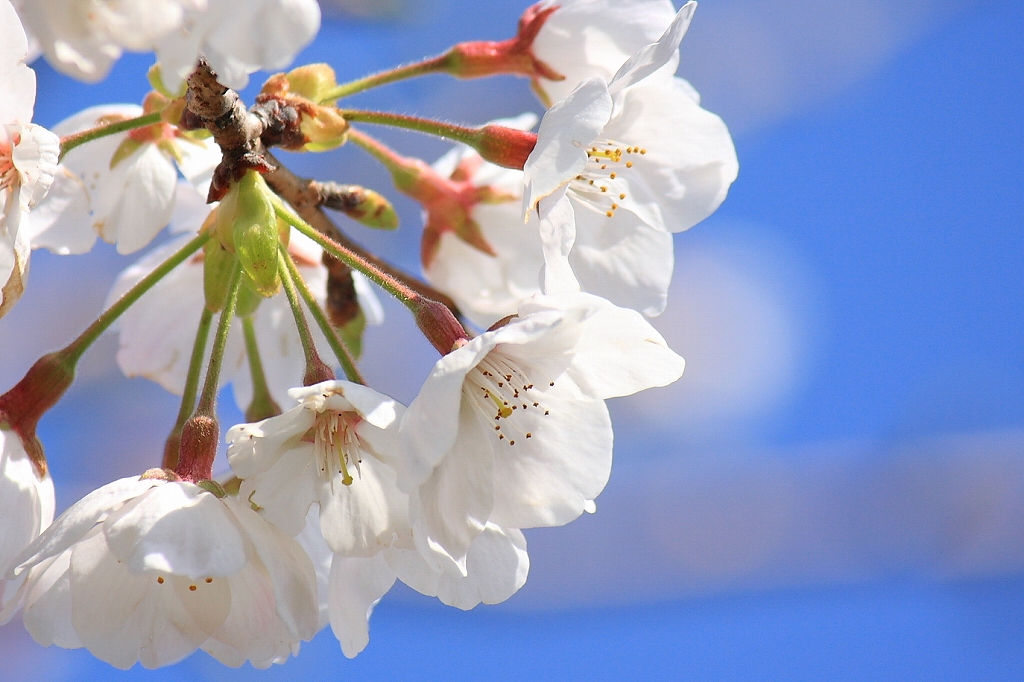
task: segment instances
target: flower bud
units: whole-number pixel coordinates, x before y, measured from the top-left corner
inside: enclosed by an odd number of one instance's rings
[[[450,49],[445,60],[445,71],[459,78],[474,78],[502,74],[512,74],[534,78],[542,77],[551,80],[564,80],[565,76],[555,71],[533,54],[533,42],[546,21],[559,8],[557,4],[544,7],[545,3],[537,3],[526,10],[520,19],[516,37],[503,41],[474,41],[461,43]]]
[[[278,254],[280,243],[277,220],[269,195],[270,191],[260,173],[249,170],[237,184],[237,202],[233,218],[232,239],[238,259],[245,273],[252,281],[257,292],[264,297],[270,297],[278,292],[281,285],[278,269]]]
[[[469,338],[464,328],[456,318],[448,307],[441,303],[427,298],[421,297],[410,305],[418,327],[439,353],[446,355]]]
[[[236,303],[235,316],[239,318],[244,318],[250,316],[257,310],[263,298],[256,290],[255,285],[248,276],[243,276],[238,292],[238,296]]]
[[[256,101],[260,103],[275,99],[283,105],[292,107],[299,115],[299,129],[303,137],[303,143],[298,145],[290,144],[282,145],[289,149],[314,152],[330,150],[345,143],[348,123],[333,104],[323,101],[324,96],[337,87],[335,73],[328,64],[312,64],[296,68],[286,74],[275,74],[265,83]]]
[[[495,164],[504,167],[519,170],[523,169],[526,161],[535,148],[537,141],[537,134],[530,132],[493,124],[489,124],[483,127],[480,132],[479,141],[476,148],[482,158]]]
[[[389,230],[397,229],[399,223],[397,214],[389,200],[375,191],[356,185],[342,185],[335,183],[326,182],[317,184],[322,206],[342,212],[354,220],[370,228]]]

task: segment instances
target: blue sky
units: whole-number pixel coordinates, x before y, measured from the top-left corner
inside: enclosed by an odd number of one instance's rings
[[[683,380],[672,388],[615,403],[617,468],[595,514],[565,528],[528,532],[532,562],[529,583],[508,604],[461,613],[397,589],[373,615],[370,646],[356,661],[345,661],[329,633],[322,633],[294,662],[260,675],[269,679],[432,679],[443,676],[573,680],[672,679],[1014,679],[1024,674],[1024,241],[1024,58],[1024,12],[1018,3],[903,0],[826,5],[807,0],[702,2],[685,43],[680,74],[692,78],[708,106],[734,128],[741,171],[727,201],[711,219],[676,238],[677,271],[668,312],[655,323],[689,363]],[[117,342],[106,338],[86,361],[82,382],[42,424],[62,508],[92,487],[155,464],[176,402],[142,380],[118,380],[112,358]],[[525,3],[437,0],[402,23],[341,21],[328,24],[302,60],[328,60],[344,78],[438,51],[457,40],[506,37]],[[4,385],[14,382],[45,344],[62,344],[94,315],[114,274],[129,262],[105,248],[77,261],[36,254],[28,294],[0,328]],[[367,94],[360,104],[479,122],[536,107],[524,83],[511,79],[466,83],[436,78]],[[71,83],[41,65],[37,121],[50,125],[87,104],[140,98],[145,59],[129,57],[99,89]],[[37,670],[46,680],[141,679],[143,670],[118,675],[81,652],[39,649],[14,623],[0,630],[0,672]],[[407,403],[432,362],[429,346],[416,345],[399,372],[392,371],[393,339],[415,333],[399,308],[390,305],[387,331],[371,332],[366,371],[377,384]],[[387,189],[385,175],[348,149],[332,157],[288,159],[299,172]],[[405,227],[396,236],[351,232],[409,267],[416,267],[416,208],[398,199]],[[155,679],[252,680],[252,670],[228,671],[200,653]],[[433,140],[397,133],[387,138],[404,152],[434,159],[446,147]],[[47,318],[32,310],[64,300],[64,314]]]

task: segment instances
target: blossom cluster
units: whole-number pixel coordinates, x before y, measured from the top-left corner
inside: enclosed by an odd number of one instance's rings
[[[696,2],[675,10],[670,0],[546,0],[526,10],[514,39],[460,43],[441,56],[339,86],[327,65],[307,65],[269,78],[250,109],[234,93],[256,69],[283,69],[319,28],[319,12],[313,0],[169,0],[105,3],[80,0],[0,1],[0,282],[0,316],[16,303],[26,284],[31,249],[81,255],[100,237],[126,255],[147,247],[167,225],[170,236],[119,276],[97,321],[67,348],[45,356],[0,401],[0,623],[17,614],[39,644],[85,649],[118,668],[168,666],[200,648],[229,666],[280,664],[328,623],[349,658],[368,645],[371,610],[396,581],[462,610],[506,600],[524,585],[530,567],[524,529],[565,525],[595,507],[611,472],[613,431],[605,401],[676,381],[685,364],[646,319],[664,310],[673,267],[673,233],[688,229],[718,209],[738,171],[727,127],[675,73]],[[111,326],[119,332],[118,364],[127,376],[145,376],[183,399],[161,466],[94,490],[54,520],[54,491],[35,425],[72,382],[78,357]],[[383,195],[361,186],[298,180],[270,154],[270,147],[323,152],[348,142],[367,150],[423,209],[422,281],[358,247],[322,211],[334,208],[370,228],[395,229],[396,215]],[[540,120],[531,113],[471,128],[388,113],[345,109],[338,101],[370,87],[431,72],[471,78],[507,73],[529,78],[546,111]],[[48,130],[32,123],[35,75],[25,62],[34,43],[57,68],[85,80],[101,79],[123,50],[156,52],[151,91],[141,103],[89,108]],[[357,364],[364,326],[383,323],[380,288],[406,305],[441,357],[408,407],[366,385]],[[361,123],[399,125],[460,143],[433,165],[400,155],[365,132]],[[220,437],[215,396],[229,382],[248,421],[225,431],[230,472],[215,478],[212,469]]]

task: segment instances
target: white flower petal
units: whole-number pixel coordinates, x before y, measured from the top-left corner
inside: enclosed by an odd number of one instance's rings
[[[70,558],[71,550],[69,549],[38,564],[28,574],[24,589],[24,610],[22,616],[23,623],[35,641],[43,646],[55,645],[69,649],[81,648],[83,645],[74,630],[71,620]]]
[[[3,0],[0,4],[0,85],[4,94],[0,101],[0,125],[11,123],[28,123],[32,120],[36,89],[35,71],[24,64],[28,47],[27,38],[19,17],[10,2]]]
[[[625,88],[646,78],[666,65],[671,63],[673,72],[678,61],[678,48],[688,29],[697,5],[695,1],[691,0],[680,9],[663,35],[655,43],[646,46],[631,56],[619,69],[609,83],[609,92],[614,96]]]
[[[67,509],[53,524],[16,558],[12,564],[15,574],[20,573],[26,566],[37,563],[63,552],[87,534],[95,524],[105,519],[109,513],[119,508],[126,502],[161,484],[159,480],[134,477],[127,477],[108,484],[90,493]]]
[[[328,545],[337,556],[373,556],[391,545],[395,530],[408,528],[407,499],[396,487],[394,469],[366,455],[358,466],[358,471],[352,471],[354,481],[349,485],[340,485],[336,478],[333,483],[320,482],[320,528]]]
[[[335,556],[331,567],[328,598],[331,626],[346,657],[353,658],[365,648],[369,641],[368,624],[373,608],[392,586],[396,577],[382,555],[378,554],[371,558],[346,558]]]

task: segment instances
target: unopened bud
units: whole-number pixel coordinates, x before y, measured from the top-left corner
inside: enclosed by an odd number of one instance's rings
[[[463,342],[469,338],[465,330],[448,307],[441,303],[427,298],[421,297],[409,307],[413,312],[417,325],[425,336],[442,355],[446,355]]]
[[[256,291],[255,286],[247,275],[243,275],[238,291],[238,295],[236,301],[235,316],[239,318],[244,318],[253,314],[258,308],[264,298]]]
[[[329,182],[317,183],[317,187],[322,205],[328,208],[342,212],[349,217],[365,226],[377,229],[392,230],[396,229],[399,223],[397,214],[389,200],[375,191],[356,185],[345,185]]]
[[[332,104],[323,101],[324,97],[338,86],[333,68],[326,64],[313,64],[296,68],[286,74],[275,74],[265,83],[257,99],[258,103],[276,100],[284,106],[290,107],[299,115],[299,129],[303,138],[300,144],[291,143],[281,145],[292,150],[317,152],[332,149],[344,143],[349,124]]]
[[[280,243],[276,216],[269,195],[270,191],[259,172],[249,170],[238,183],[236,212],[234,216],[232,236],[236,254],[244,272],[250,277],[258,293],[266,298],[278,293],[281,285],[278,269],[278,253]]]
[[[476,148],[483,159],[500,166],[512,169],[523,170],[526,161],[535,148],[537,141],[537,134],[530,132],[493,124],[488,124],[481,129],[479,141]]]
[[[219,442],[219,424],[213,416],[197,413],[187,420],[183,427],[180,440],[178,464],[176,472],[182,479],[195,483],[212,478],[212,468]]]

